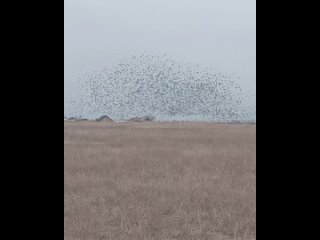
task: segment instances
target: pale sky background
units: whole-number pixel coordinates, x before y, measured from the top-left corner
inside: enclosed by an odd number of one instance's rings
[[[79,78],[82,74],[91,72],[116,63],[119,59],[142,53],[161,55],[166,54],[176,60],[211,67],[218,71],[232,74],[236,76],[243,89],[255,95],[256,83],[256,0],[250,0],[65,0],[64,21],[64,65],[65,99],[77,94],[75,87]]]

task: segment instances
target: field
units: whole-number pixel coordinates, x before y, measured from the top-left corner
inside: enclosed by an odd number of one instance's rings
[[[189,240],[256,239],[256,124],[168,123],[120,123],[64,122],[64,239],[110,240]]]

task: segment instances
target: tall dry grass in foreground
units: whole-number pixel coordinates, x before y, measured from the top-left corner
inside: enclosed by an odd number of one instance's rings
[[[74,123],[64,122],[64,239],[127,240],[189,240],[193,239],[206,240],[235,238],[242,239],[255,239],[256,223],[256,125],[212,124],[198,123]]]

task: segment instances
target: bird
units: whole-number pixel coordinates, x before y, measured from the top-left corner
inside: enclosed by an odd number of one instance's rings
[[[245,97],[241,88],[232,77],[225,73],[214,72],[207,67],[202,67],[200,64],[194,65],[178,61],[170,58],[168,54],[160,55],[145,54],[135,55],[125,58],[120,59],[118,63],[113,66],[105,67],[99,71],[88,75],[84,75],[79,78],[80,86],[81,90],[77,100],[69,103],[70,114],[83,113],[98,115],[92,117],[98,117],[103,115],[107,115],[116,120],[124,120],[144,114],[156,117],[158,119],[179,119],[183,118],[185,120],[197,118],[204,120],[217,121],[222,119],[224,121],[232,121],[236,118],[243,118],[248,115],[248,110],[242,108]]]

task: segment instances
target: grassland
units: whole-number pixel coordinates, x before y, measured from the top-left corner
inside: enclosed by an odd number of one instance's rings
[[[125,240],[187,240],[256,239],[256,125],[246,124],[175,123],[111,123],[65,122],[64,129],[64,239]]]

